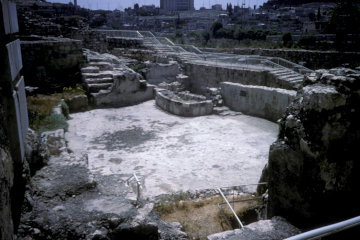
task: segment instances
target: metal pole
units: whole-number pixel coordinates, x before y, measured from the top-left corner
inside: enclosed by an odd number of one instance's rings
[[[137,185],[137,200],[141,199],[140,198],[140,188],[141,184],[136,174],[134,173],[133,175],[136,181]]]
[[[231,206],[230,204],[224,195],[220,188],[218,188],[218,190],[220,194],[228,206],[235,217],[239,224],[240,228],[243,228],[243,224],[242,223],[238,217],[234,210]]]
[[[341,222],[330,225],[316,229],[288,238],[284,239],[287,240],[309,240],[318,239],[347,229],[350,228],[360,225],[360,216],[358,216]]]

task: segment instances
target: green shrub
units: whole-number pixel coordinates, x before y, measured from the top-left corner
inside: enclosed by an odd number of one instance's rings
[[[42,120],[38,130],[41,132],[48,131],[50,131],[58,129],[64,129],[66,132],[68,129],[68,123],[66,122],[67,120],[64,115],[60,114],[53,113],[48,116],[47,116]]]

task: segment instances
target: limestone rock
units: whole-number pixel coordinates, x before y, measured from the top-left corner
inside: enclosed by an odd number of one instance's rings
[[[26,146],[25,150],[27,160],[29,164],[30,170],[32,176],[35,172],[35,171],[46,165],[50,154],[46,144],[46,138],[42,138],[33,130],[29,128],[26,138]]]
[[[280,217],[274,217],[269,220],[261,220],[245,226],[243,229],[238,229],[215,234],[208,236],[206,240],[260,240],[258,239],[265,240],[277,240],[287,238],[300,233],[299,229],[298,229],[290,224],[284,219]]]
[[[118,107],[136,104],[153,98],[153,91],[154,87],[143,80],[141,75],[130,68],[126,66],[128,59],[122,59],[110,54],[101,54],[87,50],[83,51],[88,58],[88,64],[99,67],[99,71],[95,72],[82,72],[83,79],[87,87],[90,97],[89,99],[91,103],[97,107],[102,106],[109,107],[107,106]]]
[[[299,90],[295,99],[288,108],[285,115],[280,121],[280,132],[277,141],[271,145],[270,150],[268,168],[264,173],[269,189],[269,216],[282,216],[301,227],[305,227],[337,221],[360,214],[360,208],[358,204],[360,198],[353,194],[357,191],[360,180],[360,167],[358,159],[358,151],[360,140],[360,117],[359,112],[360,92],[360,84],[359,71],[342,68],[327,70],[317,70],[315,74],[310,75],[308,80],[304,82],[305,86]]]
[[[83,111],[87,109],[88,105],[88,99],[86,95],[79,95],[65,100],[66,103],[69,107],[70,112],[74,112]]]
[[[180,65],[175,61],[169,61],[169,63],[157,63],[147,62],[147,66],[146,66],[148,70],[145,75],[145,76],[147,80],[150,84],[154,84],[156,85],[162,82],[166,82],[169,83],[177,80],[178,74],[180,74]]]
[[[48,151],[50,155],[60,155],[61,153],[66,151],[67,149],[65,141],[64,130],[62,129],[57,129],[59,130],[49,131],[44,132],[41,134],[42,142],[43,140],[46,144]]]

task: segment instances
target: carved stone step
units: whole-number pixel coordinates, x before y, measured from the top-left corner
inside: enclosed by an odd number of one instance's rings
[[[106,90],[110,88],[113,84],[111,83],[98,83],[94,84],[88,84],[89,93],[90,92],[99,92],[101,90]]]
[[[85,79],[85,82],[88,84],[105,83],[113,83],[113,78],[88,78],[90,79]]]
[[[90,62],[90,64],[89,62],[90,66],[98,67],[101,71],[109,70],[113,70],[113,67],[111,63],[107,62]]]
[[[83,79],[98,78],[112,78],[113,76],[112,72],[110,71],[101,71],[103,72],[95,73],[83,73],[82,75]]]
[[[81,68],[81,72],[84,73],[98,73],[99,71],[99,67],[92,66],[88,66],[88,67]]]

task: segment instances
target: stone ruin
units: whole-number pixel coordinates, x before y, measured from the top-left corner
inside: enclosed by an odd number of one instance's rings
[[[350,217],[360,212],[356,193],[360,168],[356,157],[359,144],[359,70],[340,68],[313,71],[302,66],[279,58],[259,56],[240,56],[235,54],[210,52],[190,46],[176,45],[165,39],[156,37],[148,32],[134,31],[129,38],[120,31],[106,32],[95,32],[82,29],[75,38],[83,40],[56,38],[22,39],[24,61],[34,67],[24,71],[25,79],[36,71],[45,83],[58,80],[48,69],[51,64],[62,69],[76,72],[78,81],[82,83],[87,91],[86,99],[95,107],[118,107],[131,105],[155,98],[158,106],[171,113],[183,116],[196,116],[218,112],[224,105],[233,110],[279,122],[280,128],[278,139],[270,147],[269,163],[263,172],[262,179],[269,182],[268,195],[269,217],[281,215],[298,226],[306,228]],[[77,157],[67,147],[61,130],[37,136],[33,131],[28,134],[28,145],[24,147],[27,124],[25,116],[24,87],[19,72],[22,66],[19,54],[19,41],[8,42],[9,37],[1,42],[7,69],[7,74],[1,82],[0,91],[10,87],[10,92],[14,91],[14,97],[1,94],[0,111],[16,118],[11,124],[1,113],[0,135],[1,139],[1,173],[7,180],[1,186],[5,194],[1,207],[1,237],[12,239],[13,224],[7,220],[12,213],[16,228],[19,223],[19,211],[11,211],[10,204],[20,204],[24,200],[17,195],[11,200],[10,190],[24,192],[26,175],[47,164],[34,175],[26,188],[24,210],[18,233],[17,239],[38,238],[57,238],[112,239],[123,237],[142,239],[186,239],[186,234],[181,231],[179,225],[162,222],[154,211],[152,203],[135,203],[128,188],[115,177],[94,179],[87,167],[88,161],[86,154]],[[298,230],[279,217],[248,225],[245,229],[207,237],[210,239],[251,239],[248,235],[264,237],[259,233],[266,231],[276,239],[296,234]],[[13,35],[16,31],[16,21],[12,21],[2,35]],[[109,202],[116,202],[115,208],[100,208]],[[19,82],[16,87],[2,82],[15,80]],[[14,17],[13,6],[9,6],[10,16]],[[9,99],[16,102],[6,109]],[[109,183],[118,183],[114,189],[109,188]],[[276,232],[267,227],[275,223]],[[35,55],[41,56],[43,63],[36,60]],[[60,31],[52,23],[53,31]],[[13,170],[8,162],[15,162]],[[54,155],[47,161],[50,151]],[[27,161],[32,165],[28,170]],[[2,15],[1,26],[5,22]],[[81,49],[85,44],[89,49]],[[329,218],[329,208],[333,212]],[[83,204],[91,200],[92,204]]]

